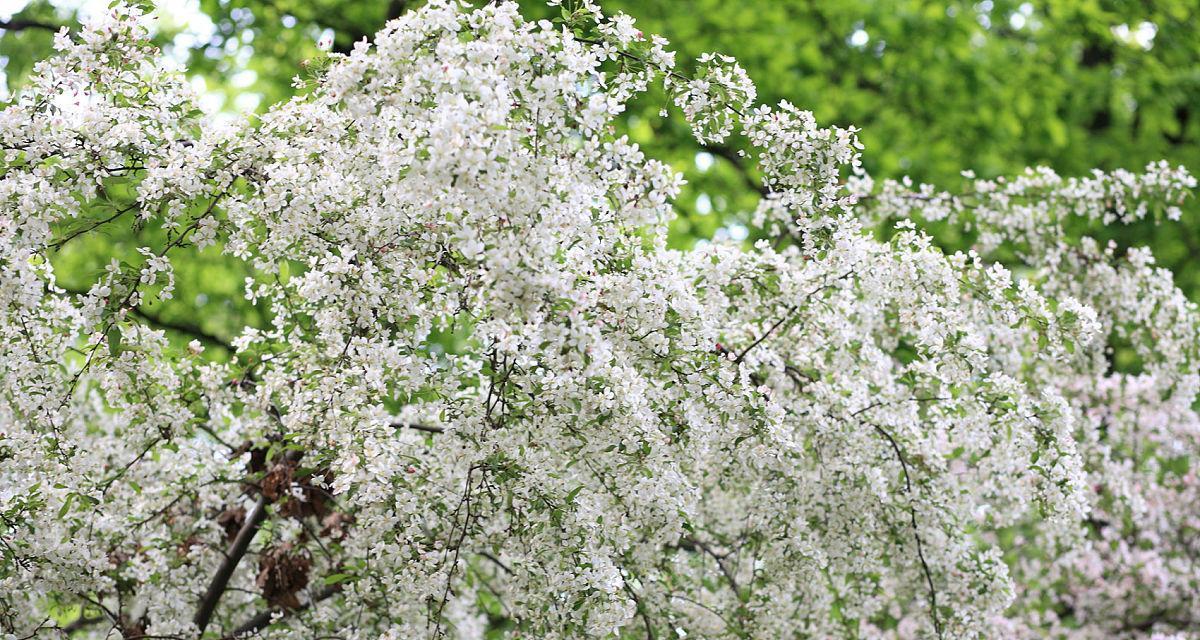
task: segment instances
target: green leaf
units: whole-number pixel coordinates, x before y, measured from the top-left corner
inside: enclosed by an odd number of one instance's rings
[[[119,357],[122,351],[122,342],[123,338],[122,333],[118,326],[114,325],[107,331],[106,338],[108,344],[109,354],[114,358]]]

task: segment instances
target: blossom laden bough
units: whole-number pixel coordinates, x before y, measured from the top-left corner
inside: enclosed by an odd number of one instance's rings
[[[664,40],[582,1],[556,22],[526,22],[513,4],[431,3],[392,22],[371,42],[325,62],[304,95],[270,109],[256,125],[211,126],[178,76],[163,69],[137,9],[117,6],[39,66],[30,89],[1,115],[0,227],[0,629],[12,637],[138,637],[540,637],[1101,637],[1195,630],[1195,529],[1196,311],[1143,250],[1120,253],[1062,231],[1070,215],[1110,222],[1163,206],[1168,218],[1195,180],[1165,165],[1071,181],[1041,169],[1006,183],[977,180],[969,198],[871,181],[862,171],[854,128],[823,127],[795,105],[754,106],[755,88],[734,61],[714,53],[683,74]],[[686,253],[667,248],[666,228],[682,178],[620,134],[618,115],[654,83],[661,83],[703,143],[723,140],[739,126],[756,151],[765,196],[753,219],[766,238],[751,249],[717,242]],[[173,297],[178,267],[203,251],[235,260],[248,273],[243,294],[265,321],[224,337],[160,316],[154,306]],[[115,256],[84,290],[61,286],[55,268],[74,246],[116,228],[140,244],[127,262]],[[980,230],[979,250],[946,256],[915,221],[949,217]],[[1143,370],[1112,371],[1108,343],[1129,343]],[[993,259],[1001,242],[1018,247],[1020,272]],[[864,221],[896,219],[895,234],[880,242]]]

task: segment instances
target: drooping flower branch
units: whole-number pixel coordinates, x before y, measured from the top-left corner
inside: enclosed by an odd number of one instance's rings
[[[257,122],[217,128],[202,115],[180,77],[163,69],[137,9],[118,6],[39,66],[29,90],[0,115],[0,542],[0,629],[13,637],[232,637],[479,638],[487,631],[518,637],[1102,637],[1196,630],[1196,473],[1197,311],[1144,250],[1121,252],[1063,232],[1070,215],[1110,222],[1161,207],[1168,218],[1196,182],[1185,171],[1160,165],[1071,181],[1040,169],[1007,182],[977,181],[967,197],[892,182],[876,187],[861,170],[854,128],[823,127],[794,105],[756,106],[754,86],[730,58],[705,55],[692,75],[679,72],[666,42],[584,1],[555,22],[526,22],[510,2],[477,8],[432,1],[326,65],[302,96],[274,107]],[[750,249],[719,242],[684,253],[667,248],[666,227],[682,178],[618,132],[624,105],[660,81],[703,143],[716,144],[741,128],[765,181],[754,222],[773,238]],[[245,270],[244,298],[265,320],[226,337],[161,316],[154,306],[172,298],[177,270],[218,253]],[[104,232],[123,233],[140,248],[123,261],[114,251],[86,288],[60,286],[56,268],[68,252]],[[980,231],[978,251],[945,255],[915,222],[945,217]],[[1139,372],[1114,370],[1110,345],[1118,342],[1139,360]],[[880,242],[863,225],[896,219],[896,234]],[[993,259],[1002,243],[1017,247],[1020,270]]]

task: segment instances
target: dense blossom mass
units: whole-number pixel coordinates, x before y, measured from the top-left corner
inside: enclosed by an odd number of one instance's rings
[[[1006,180],[974,180],[957,195],[903,182],[876,183],[861,169],[855,129],[822,126],[795,105],[758,106],[754,86],[733,60],[713,53],[680,72],[667,42],[585,1],[554,22],[526,22],[510,2],[475,8],[437,0],[392,22],[369,43],[318,64],[296,98],[253,120],[222,127],[203,116],[182,77],[165,69],[138,9],[119,6],[75,36],[60,34],[57,56],[40,63],[28,89],[0,114],[0,630],[4,638],[495,638],[1028,638],[1194,637],[1200,630],[1200,440],[1197,311],[1148,252],[1099,242],[1066,229],[1176,216],[1195,179],[1167,164],[1071,179],[1040,168]],[[767,194],[750,218],[763,239],[751,248],[716,241],[685,252],[669,249],[665,237],[681,177],[621,134],[618,116],[652,87],[686,118],[703,144],[743,135]],[[245,297],[265,320],[223,343],[212,335],[189,341],[151,311],[175,293],[176,264],[216,254],[243,265]],[[60,286],[54,265],[73,244],[120,226],[147,240],[135,260],[104,259],[86,291]],[[977,238],[976,250],[947,256],[921,228],[928,222],[954,225]],[[1137,367],[1113,367],[1116,349],[1134,356]]]

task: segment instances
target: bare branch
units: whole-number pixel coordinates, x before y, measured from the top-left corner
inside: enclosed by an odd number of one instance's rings
[[[393,423],[391,426],[396,429],[403,429],[405,428],[430,433],[437,434],[444,433],[444,428],[440,427],[420,424],[402,423]]]
[[[63,26],[29,19],[12,19],[10,20],[0,20],[0,30],[14,32],[18,32],[30,29],[39,29],[57,33]]]
[[[218,603],[233,573],[265,519],[268,500],[261,492],[252,512],[247,517],[245,522],[232,543],[222,563],[215,574],[197,609],[193,621],[202,635],[210,621]]]

